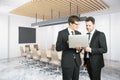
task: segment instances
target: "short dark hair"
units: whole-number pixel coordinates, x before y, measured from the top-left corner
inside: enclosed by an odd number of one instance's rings
[[[72,24],[76,21],[80,21],[80,18],[79,17],[75,15],[71,15],[68,19],[68,23],[70,24],[71,22]]]
[[[90,16],[91,17],[87,17],[85,21],[87,22],[90,21],[94,24],[95,24],[95,19],[94,18]]]

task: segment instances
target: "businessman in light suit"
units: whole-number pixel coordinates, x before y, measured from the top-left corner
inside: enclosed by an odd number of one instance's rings
[[[78,17],[74,15],[73,15],[69,17],[68,20],[69,27],[63,30],[59,31],[57,40],[56,45],[56,50],[58,51],[62,51],[62,58],[61,62],[62,72],[63,80],[79,80],[79,72],[81,61],[79,53],[80,53],[81,49],[81,48],[80,46],[76,46],[76,48],[69,48],[68,42],[69,44],[68,37],[70,35],[74,35],[81,34],[81,33],[77,31],[77,30],[79,26],[79,21],[80,21],[79,17]],[[75,51],[77,50],[78,52]]]
[[[89,47],[84,48],[85,52],[84,57],[84,64],[87,68],[88,73],[90,78],[90,80],[101,80],[101,70],[104,66],[104,63],[103,54],[107,52],[107,47],[105,34],[104,33],[99,31],[95,29],[95,19],[92,17],[87,17],[85,23],[86,21],[86,30],[88,31],[89,37]]]

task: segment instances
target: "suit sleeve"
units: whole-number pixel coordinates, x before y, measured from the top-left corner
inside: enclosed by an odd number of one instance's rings
[[[107,51],[107,47],[105,34],[104,33],[100,33],[99,36],[98,43],[95,43],[99,45],[97,47],[93,47],[92,50],[92,55],[101,54],[108,52]]]
[[[61,51],[62,49],[62,35],[60,31],[58,34],[56,45],[56,49],[57,51]]]

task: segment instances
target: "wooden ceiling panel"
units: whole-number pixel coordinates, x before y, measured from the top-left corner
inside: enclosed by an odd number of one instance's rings
[[[109,8],[107,5],[100,0],[32,0],[32,1],[25,4],[11,11],[10,13],[18,15],[26,16],[35,18],[44,19],[46,20],[58,18],[68,16],[74,14],[78,14],[76,13],[81,14],[95,11],[102,10]]]

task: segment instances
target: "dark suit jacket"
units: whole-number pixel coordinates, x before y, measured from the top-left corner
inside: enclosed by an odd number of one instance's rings
[[[79,53],[76,53],[76,49],[70,48],[69,49],[68,40],[68,36],[69,34],[68,29],[69,28],[65,29],[59,32],[58,35],[57,41],[56,44],[56,50],[58,51],[62,51],[63,52],[62,55],[61,66],[65,68],[72,68],[74,65],[74,61],[75,63],[73,56],[74,53],[76,56],[76,61],[78,66],[80,66],[81,62],[80,56]],[[75,30],[75,34],[82,34],[80,32],[76,31]]]
[[[102,32],[95,30],[94,34],[93,34],[90,44],[91,49],[92,47],[92,51],[89,56],[90,56],[90,63],[92,66],[92,68],[100,68],[104,67],[104,64],[103,53],[106,53],[107,51],[107,47],[105,34]],[[87,54],[85,51],[84,58],[86,64],[86,54]]]

